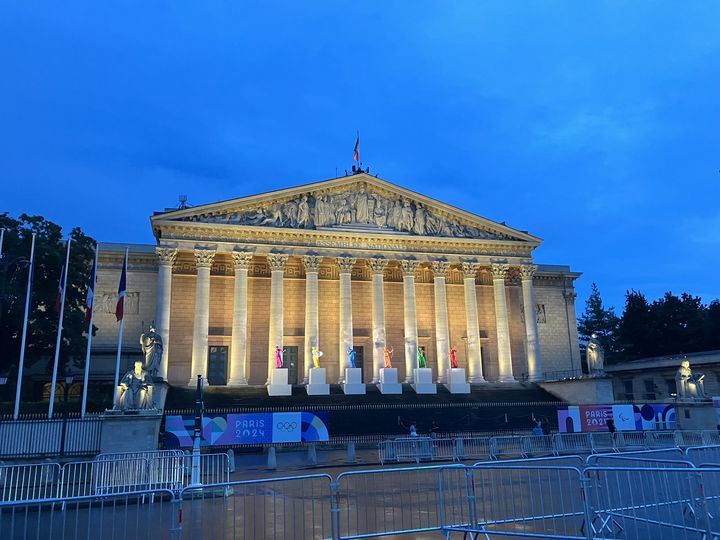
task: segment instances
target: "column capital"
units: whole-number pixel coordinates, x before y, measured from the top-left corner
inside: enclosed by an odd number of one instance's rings
[[[446,261],[432,261],[432,267],[433,273],[435,277],[444,277],[450,267],[450,262]]]
[[[159,246],[154,248],[159,260],[159,264],[165,266],[172,266],[175,262],[177,255],[178,250],[175,248],[161,247]]]
[[[462,262],[462,271],[465,278],[470,278],[475,279],[480,266],[478,263],[468,262]]]
[[[370,268],[373,274],[378,274],[382,275],[389,262],[387,259],[379,258],[380,257],[375,257],[367,260],[367,264]]]
[[[277,253],[267,254],[267,260],[270,267],[271,271],[284,271],[287,261],[289,257],[287,254]]]
[[[232,252],[232,256],[235,270],[248,270],[253,257],[253,253],[249,252]]]
[[[322,256],[314,255],[305,255],[303,258],[303,262],[306,273],[313,272],[318,272],[321,263],[323,258]]]
[[[338,264],[341,274],[346,273],[350,273],[357,259],[352,257],[336,257],[336,263]]]
[[[417,268],[420,262],[416,260],[402,260],[400,261],[404,277],[405,276],[414,276]]]
[[[216,254],[216,250],[212,249],[195,249],[194,254],[197,268],[211,268],[215,254]]]
[[[492,263],[490,266],[491,272],[494,280],[504,280],[508,272],[509,268],[509,264],[505,263]]]
[[[528,264],[523,264],[519,266],[519,269],[521,280],[532,280],[538,268],[538,265]]]

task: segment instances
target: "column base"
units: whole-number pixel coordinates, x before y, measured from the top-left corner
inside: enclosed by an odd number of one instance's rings
[[[197,377],[193,378],[189,381],[187,386],[189,387],[196,388],[197,386]],[[203,387],[211,386],[208,381],[206,377],[203,377]]]
[[[528,377],[528,382],[542,382],[545,380],[543,376],[541,375],[536,375]]]
[[[511,375],[500,376],[497,382],[502,383],[517,383],[518,381]]]
[[[477,377],[472,377],[468,378],[467,382],[471,384],[488,384],[488,381],[481,376],[475,376]]]
[[[238,378],[240,379],[229,379],[226,385],[227,386],[231,387],[244,386],[248,386],[248,382],[247,379],[243,378]]]

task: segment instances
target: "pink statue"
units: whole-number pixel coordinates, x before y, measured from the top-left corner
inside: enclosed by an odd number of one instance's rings
[[[450,357],[451,367],[454,368],[458,368],[457,353],[458,352],[457,348],[452,347],[450,351]]]
[[[279,368],[283,368],[283,353],[286,351],[279,346],[276,346],[275,351],[275,355],[276,367]]]
[[[385,368],[391,368],[392,366],[392,359],[393,353],[394,351],[392,347],[384,347],[384,356]]]

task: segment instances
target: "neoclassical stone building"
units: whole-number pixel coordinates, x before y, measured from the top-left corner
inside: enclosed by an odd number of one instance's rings
[[[150,219],[157,246],[101,244],[93,358],[106,363],[116,349],[118,327],[113,314],[124,249],[129,248],[129,268],[123,348],[130,356],[136,351],[139,332],[153,321],[166,343],[162,374],[171,384],[188,385],[198,373],[208,377],[210,384],[234,386],[266,384],[276,345],[283,348],[292,383],[304,383],[311,365],[310,348],[316,344],[324,353],[320,362],[327,370],[329,383],[341,381],[349,348],[354,348],[366,384],[377,380],[385,346],[394,349],[393,367],[398,367],[401,381],[410,382],[420,346],[437,381],[444,382],[450,365],[449,352],[453,348],[471,383],[541,380],[545,372],[581,369],[576,324],[574,281],[579,275],[566,266],[534,264],[533,251],[542,241],[538,238],[405,189],[368,174],[358,174],[213,204],[155,213]]]

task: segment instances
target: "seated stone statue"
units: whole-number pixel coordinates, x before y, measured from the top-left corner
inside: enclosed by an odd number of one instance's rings
[[[152,378],[147,370],[143,369],[143,361],[137,360],[134,364],[134,370],[128,371],[121,380],[118,389],[120,393],[118,401],[118,410],[152,409],[156,408],[154,401],[154,386]]]
[[[706,398],[704,387],[704,374],[693,374],[688,360],[683,360],[675,376],[678,397],[684,399],[701,399]]]

